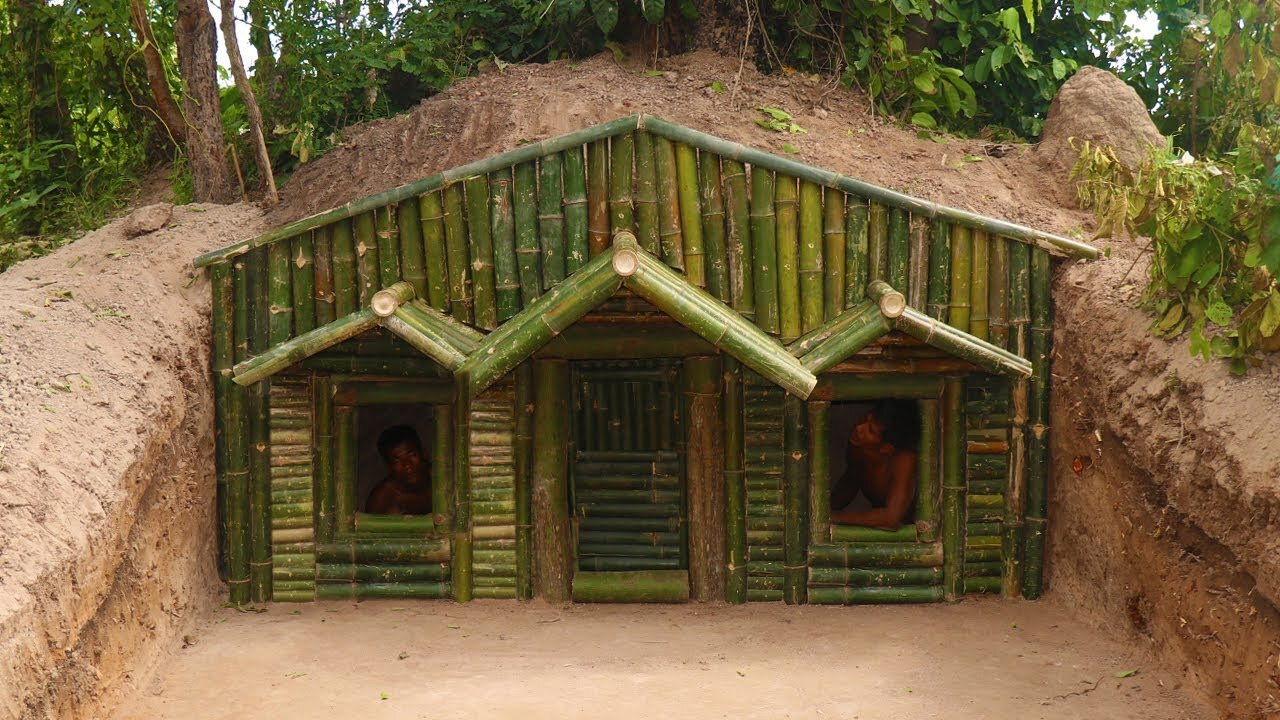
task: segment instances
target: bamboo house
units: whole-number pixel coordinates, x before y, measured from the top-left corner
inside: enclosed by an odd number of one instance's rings
[[[928,202],[647,116],[632,116],[504,153],[336,208],[201,256],[194,264],[210,268],[222,563],[233,602],[385,597],[665,602],[707,600],[835,604],[951,601],[976,592],[1035,599],[1041,592],[1046,514],[1052,256],[1095,258],[1096,249],[1070,239]],[[830,490],[852,414],[871,400],[909,399],[919,426],[913,511],[897,531],[831,523]],[[414,424],[430,471],[431,515],[367,513],[364,496],[370,477],[383,473],[369,440],[394,421]]]

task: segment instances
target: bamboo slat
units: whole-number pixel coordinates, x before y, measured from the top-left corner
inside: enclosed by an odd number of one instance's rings
[[[446,258],[445,235],[442,198],[440,192],[429,192],[419,196],[419,211],[424,251],[424,260],[427,272],[427,293],[424,299],[436,310],[446,312],[450,311],[448,294],[450,283]]]
[[[722,160],[725,211],[725,238],[729,284],[729,305],[749,320],[755,317],[755,290],[754,286],[752,229],[745,169],[741,163],[730,160]]]
[[[683,143],[677,143],[675,147],[676,169],[676,182],[683,242],[683,266],[686,276],[692,284],[698,287],[706,288],[706,252],[702,229],[701,209],[699,200],[698,185],[697,152],[693,147]]]
[[[778,281],[778,291],[779,333],[783,342],[788,343],[802,335],[800,294],[798,191],[795,177],[777,176],[775,180],[774,209],[776,216],[776,270]]]
[[[777,247],[777,224],[774,206],[775,191],[773,174],[763,169],[752,166],[750,173],[750,198],[749,202],[752,250],[751,270],[754,289],[755,324],[767,333],[777,334],[780,330],[778,298]]]
[[[541,158],[538,164],[538,220],[539,240],[542,253],[542,288],[547,290],[562,281],[565,276],[565,252],[562,169],[561,157],[556,153]]]
[[[584,147],[574,146],[563,151],[563,195],[565,223],[565,274],[572,274],[589,260],[589,226]]]
[[[463,185],[466,207],[469,254],[469,269],[472,275],[474,322],[478,327],[492,330],[498,322],[496,291],[495,246],[490,208],[490,189],[487,177],[482,175],[464,180]]]

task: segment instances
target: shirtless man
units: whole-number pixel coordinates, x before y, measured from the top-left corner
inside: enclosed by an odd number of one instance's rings
[[[388,475],[371,491],[366,504],[366,512],[377,514],[427,515],[432,512],[429,464],[424,456],[420,438],[411,426],[399,425],[388,428],[378,438],[378,451],[388,466]]]
[[[891,440],[887,433],[891,426],[904,424],[898,415],[914,412],[908,403],[879,403],[860,420],[851,433],[846,447],[847,467],[845,474],[831,489],[831,522],[893,530],[897,530],[911,512],[916,490],[915,474],[918,454],[909,447],[912,438],[895,433]],[[857,496],[860,491],[873,507],[865,510],[844,510]]]

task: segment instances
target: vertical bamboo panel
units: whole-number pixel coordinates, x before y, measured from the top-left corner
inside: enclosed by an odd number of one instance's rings
[[[889,282],[889,257],[888,208],[880,203],[870,202],[868,212],[868,282],[878,280]]]
[[[463,186],[459,183],[452,183],[443,189],[443,219],[444,223],[446,260],[449,276],[449,313],[459,321],[470,324],[473,320],[471,290],[470,255],[467,238],[463,191]]]
[[[426,268],[420,214],[420,204],[417,199],[408,199],[399,204],[397,210],[398,214],[397,221],[399,232],[400,265],[402,278],[414,287],[416,298],[427,299]]]
[[[699,186],[699,198],[702,212],[701,227],[705,243],[707,290],[727,305],[731,300],[728,267],[728,252],[725,244],[726,222],[721,176],[720,159],[718,155],[709,152],[700,154],[698,162]]]
[[[943,568],[945,597],[949,601],[955,601],[964,594],[964,552],[965,464],[966,450],[964,429],[965,425],[963,395],[963,379],[948,376],[945,381],[942,403],[943,436],[942,519],[942,537],[944,552]]]
[[[375,209],[377,243],[379,264],[379,289],[390,286],[401,279],[399,241],[399,233],[396,226],[397,210],[395,206],[389,205]]]
[[[724,460],[722,433],[718,423],[721,418],[721,363],[718,356],[693,356],[684,359],[684,390],[688,411],[687,420],[684,424],[686,435],[686,458],[688,557],[690,597],[698,601],[722,601],[725,597],[726,569],[723,562],[726,552]]]
[[[750,173],[750,217],[753,252],[752,267],[755,295],[755,322],[763,331],[777,335],[780,330],[778,299],[777,248],[777,224],[774,205],[774,174],[766,169],[752,166]]]
[[[609,179],[610,238],[622,231],[635,232],[632,203],[633,191],[634,133],[629,132],[610,137]]]
[[[662,137],[655,137],[653,145],[657,187],[658,211],[658,228],[662,260],[671,267],[684,270],[684,243],[680,214],[675,147],[671,141]]]
[[[314,273],[313,288],[314,305],[313,310],[317,326],[322,326],[334,321],[336,317],[333,258],[333,235],[334,225],[330,224],[317,229],[313,236],[313,260],[315,269]]]
[[[831,188],[825,188],[823,204],[823,248],[822,252],[824,268],[823,293],[824,301],[824,320],[832,320],[843,311],[846,293],[845,197],[841,191]]]
[[[1023,596],[1035,600],[1042,593],[1044,542],[1048,497],[1047,493],[1050,365],[1052,336],[1051,319],[1051,266],[1048,251],[1032,247],[1030,254],[1031,317],[1030,336],[1033,373],[1029,383],[1029,435],[1027,442],[1026,526]]]
[[[1009,322],[1009,350],[1021,357],[1029,358],[1028,324],[1030,323],[1030,300],[1031,296],[1029,266],[1029,247],[1022,242],[1014,241],[1009,244],[1008,271]]]
[[[335,484],[334,507],[334,525],[337,533],[348,533],[353,530],[355,514],[358,510],[357,487],[358,461],[356,421],[356,409],[349,405],[335,405],[334,412],[335,455],[334,462],[334,480]]]
[[[649,133],[641,131],[636,134],[635,149],[636,183],[635,206],[635,218],[638,231],[637,239],[641,247],[647,252],[660,256],[662,251],[659,230],[658,183],[655,154],[655,137]]]
[[[442,312],[449,312],[448,290],[450,283],[446,258],[446,251],[443,204],[440,192],[431,192],[419,196],[419,212],[422,231],[425,265],[427,272],[427,294],[424,298],[432,308]]]
[[[314,405],[311,378],[277,377],[272,383],[269,395],[269,521],[268,550],[272,568],[271,590],[263,595],[278,601],[304,601],[314,599],[315,585],[315,467],[312,453],[314,432]]]
[[[267,293],[254,299],[269,299],[269,306],[264,303],[263,308],[267,314],[266,325],[261,334],[260,343],[253,348],[257,353],[266,350],[269,346],[288,340],[293,334],[293,299],[292,276],[290,268],[290,244],[286,242],[278,242],[266,247],[266,271]]]
[[[830,528],[831,520],[830,493],[831,479],[829,433],[830,402],[812,401],[808,403],[810,468],[809,520],[810,526],[809,545],[827,544],[831,541]]]
[[[358,298],[358,306],[362,308],[367,307],[373,295],[381,286],[380,267],[375,217],[374,211],[369,211],[355,216],[353,220],[353,231],[355,246]]]
[[[514,185],[515,251],[517,259],[520,292],[522,305],[526,308],[541,295],[541,270],[540,265],[541,249],[538,237],[537,214],[537,193],[536,168],[534,162],[530,161],[515,166]]]
[[[563,194],[561,157],[557,154],[550,154],[541,158],[538,164],[539,171],[538,190],[538,213],[539,239],[542,252],[542,283],[544,291],[560,283],[565,278],[564,219],[562,202]]]
[[[218,391],[217,402],[219,478],[219,504],[223,534],[223,553],[231,603],[241,604],[250,600],[248,537],[248,469],[245,389],[231,381],[231,368],[237,360],[243,359],[246,346],[237,342],[246,336],[247,314],[244,301],[247,284],[243,267],[244,259],[239,259],[234,266],[227,262],[215,264],[211,270],[213,291],[212,318],[213,330],[215,387]]]
[[[292,312],[294,327],[294,333],[299,335],[308,332],[316,327],[315,304],[315,283],[316,271],[312,233],[307,232],[290,240],[290,254],[292,258],[290,265],[292,289]]]
[[[990,274],[990,243],[988,234],[984,231],[974,230],[971,234],[972,250],[970,292],[970,310],[969,333],[983,340],[989,340],[989,294],[988,281]]]
[[[493,243],[494,286],[497,322],[501,323],[517,314],[521,308],[520,285],[517,272],[517,260],[515,240],[515,228],[512,172],[510,168],[502,168],[491,174],[489,185],[489,201],[490,221]]]
[[[723,390],[723,438],[725,457],[725,523],[727,559],[726,601],[730,603],[745,603],[747,599],[747,557],[746,493],[744,463],[744,416],[741,369],[737,360],[726,355],[724,359]]]
[[[1001,348],[1008,349],[1009,342],[1008,321],[1008,247],[1010,241],[1002,237],[996,237],[991,240],[988,288],[988,301],[990,320],[989,341]]]
[[[450,521],[449,530],[457,530],[457,520],[450,509],[454,507],[455,501],[454,483],[455,475],[453,448],[453,435],[456,424],[456,420],[452,405],[446,404],[433,405],[433,434],[431,456],[432,505],[436,513],[443,513],[449,510]]]
[[[608,140],[602,139],[590,143],[587,148],[587,193],[588,215],[588,247],[590,257],[595,257],[610,246],[609,177],[609,163]]]
[[[778,175],[775,180],[775,209],[777,226],[776,239],[776,263],[778,283],[779,330],[782,341],[786,343],[798,338],[801,333],[801,316],[799,283],[799,241],[797,189],[797,181],[794,177]]]
[[[249,418],[249,558],[250,597],[255,601],[269,600],[271,591],[269,426],[267,422],[269,381],[261,381],[248,388],[246,408]],[[288,339],[292,330],[288,247],[282,243],[250,251],[247,266],[252,271],[248,276],[249,310],[248,347],[250,355],[256,355],[276,343]]]
[[[896,207],[889,210],[887,234],[888,238],[888,246],[886,254],[886,277],[890,285],[907,295],[909,291],[910,259],[909,255],[911,242],[908,211]]]
[[[588,239],[588,214],[586,180],[586,173],[583,154],[585,150],[580,146],[576,146],[563,151],[563,195],[565,222],[565,272],[570,275],[587,262],[589,258]]]
[[[473,546],[470,452],[471,436],[470,430],[472,398],[468,390],[469,378],[464,371],[456,379],[457,390],[455,403],[453,460],[454,482],[454,530],[452,548],[451,578],[455,602],[469,602],[473,596],[474,559]]]
[[[869,282],[870,263],[869,238],[869,205],[867,199],[852,195],[846,195],[845,271],[846,285],[844,302],[846,309],[854,307],[865,298],[866,288]]]
[[[1022,596],[1023,562],[1023,541],[1027,477],[1026,466],[1026,427],[1028,416],[1028,381],[1022,378],[1016,378],[1010,384],[1009,408],[1010,412],[1009,454],[1002,533],[1002,578],[1001,587],[1002,595],[1009,598]]]
[[[334,308],[337,317],[344,317],[359,309],[359,282],[352,224],[350,220],[341,220],[333,223],[333,254],[332,258],[333,268],[333,283],[335,295]]]
[[[467,217],[467,228],[469,239],[469,267],[473,278],[474,322],[480,328],[491,330],[497,326],[495,252],[489,205],[490,195],[487,176],[481,175],[465,179],[463,183]]]
[[[572,539],[568,513],[568,433],[571,425],[568,401],[570,378],[568,362],[558,360],[535,360],[533,369],[534,391],[532,502],[534,549],[534,595],[554,603],[567,602],[571,596],[572,570]]]
[[[814,182],[801,180],[799,192],[799,283],[801,326],[801,333],[807,333],[821,325],[824,320],[824,260],[822,188]]]
[[[909,271],[906,295],[908,304],[924,312],[927,306],[929,286],[929,281],[931,225],[927,217],[920,215],[912,215],[910,219],[910,238]]]
[[[729,290],[729,303],[734,310],[748,319],[755,319],[755,286],[753,268],[753,247],[747,182],[743,163],[725,158],[722,162],[724,196],[726,211],[725,224]]]
[[[951,258],[951,225],[939,219],[934,219],[930,240],[930,256],[927,301],[927,313],[930,317],[944,322],[948,320],[951,272],[950,264]]]
[[[951,228],[951,263],[950,300],[948,324],[964,332],[969,332],[971,302],[970,297],[972,258],[972,245],[970,228],[956,224]]]
[[[676,169],[676,184],[678,192],[679,209],[683,240],[683,265],[687,277],[693,285],[706,288],[706,255],[704,239],[702,233],[701,209],[699,201],[698,184],[697,152],[693,147],[683,143],[675,143]]]
[[[533,597],[532,519],[532,500],[533,438],[534,386],[532,361],[527,361],[516,368],[515,379],[515,443],[516,544],[517,597],[525,601]]]
[[[917,538],[920,542],[934,542],[938,539],[939,531],[938,521],[940,496],[939,469],[939,401],[934,399],[919,400],[921,431],[918,453],[919,462],[916,506],[915,510]]]
[[[808,499],[808,433],[808,414],[803,400],[788,393],[784,399],[783,428],[785,449],[784,468],[784,505],[785,523],[784,538],[783,599],[788,604],[803,604],[806,599],[807,573],[807,541],[809,536]]]
[[[313,464],[315,475],[314,490],[315,530],[317,542],[332,542],[335,535],[335,515],[334,448],[334,398],[332,381],[328,375],[315,375],[313,379],[314,407],[314,427]]]

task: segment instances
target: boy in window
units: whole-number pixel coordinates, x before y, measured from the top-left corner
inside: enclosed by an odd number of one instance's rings
[[[831,492],[832,523],[858,525],[896,531],[912,513],[916,490],[917,446],[919,433],[919,418],[912,401],[887,400],[879,402],[860,419],[854,427],[845,446],[847,462],[845,475],[834,483]],[[845,509],[861,493],[871,506],[867,509]]]
[[[396,425],[388,428],[381,433],[377,442],[378,451],[388,468],[388,475],[371,491],[366,504],[366,512],[381,514],[426,515],[432,512],[430,473],[430,467],[417,432],[409,425]]]

